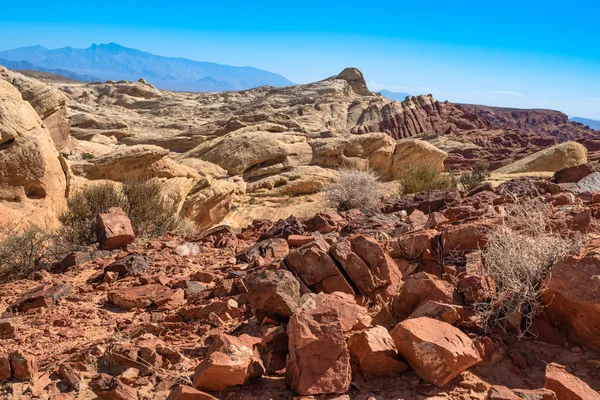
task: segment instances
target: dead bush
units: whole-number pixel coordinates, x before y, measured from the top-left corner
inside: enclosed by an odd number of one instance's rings
[[[525,323],[523,333],[527,332],[535,315],[540,311],[540,295],[544,288],[544,279],[555,263],[566,256],[578,251],[586,237],[582,235],[563,236],[551,229],[548,205],[537,199],[519,200],[507,207],[508,215],[505,225],[487,233],[487,244],[482,251],[484,260],[484,272],[496,282],[497,294],[492,301],[478,303],[473,306],[487,330],[496,328],[505,329],[507,320],[517,315]]]
[[[4,282],[22,278],[38,268],[40,261],[46,256],[46,249],[51,239],[51,235],[37,227],[31,226],[21,232],[14,230],[4,233],[0,239],[0,282]]]
[[[120,207],[130,218],[136,236],[149,237],[158,235],[168,232],[179,230],[185,226],[187,231],[188,224],[178,215],[177,204],[174,198],[162,195],[160,183],[152,180],[131,180],[123,183],[121,189],[110,183],[88,186],[70,196],[68,200],[68,210],[59,217],[63,225],[62,232],[67,241],[85,246],[93,244],[98,240],[96,232],[96,216],[112,207]]]
[[[353,169],[341,169],[339,172],[339,177],[334,181],[323,187],[322,192],[326,201],[332,206],[341,211],[352,209],[358,209],[365,210],[373,208],[379,204],[384,192],[384,185],[378,180],[378,176],[373,172],[368,170],[364,171]]]
[[[443,189],[449,189],[456,188],[457,183],[452,175],[445,174],[437,170],[434,166],[422,163],[423,164],[417,164],[405,169],[397,176],[401,184],[403,194],[417,193]]]
[[[472,190],[479,186],[483,183],[490,177],[489,164],[484,161],[477,161],[473,166],[471,172],[466,172],[462,174],[459,179],[459,182],[463,190],[468,191]]]

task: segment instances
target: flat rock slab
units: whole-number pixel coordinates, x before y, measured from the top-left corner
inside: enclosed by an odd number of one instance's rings
[[[159,306],[168,303],[176,304],[184,302],[184,291],[181,289],[174,290],[159,284],[150,284],[141,286],[122,288],[114,291],[109,294],[110,300],[116,305],[124,309],[143,308],[153,305]]]
[[[24,312],[33,309],[49,307],[55,304],[58,300],[71,294],[72,290],[69,285],[60,284],[56,285],[44,285],[31,292],[26,294],[16,301],[10,308],[20,312]]]

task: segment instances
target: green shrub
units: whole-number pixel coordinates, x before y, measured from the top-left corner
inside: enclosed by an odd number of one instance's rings
[[[468,171],[460,175],[459,181],[464,191],[469,191],[479,186],[483,183],[490,177],[489,164],[484,161],[479,161],[474,164],[470,173]]]
[[[59,216],[59,221],[63,224],[62,233],[66,240],[73,243],[85,246],[95,243],[98,239],[96,233],[96,219],[97,215],[104,212],[111,207],[121,207],[126,213],[128,208],[128,201],[122,191],[118,190],[114,184],[107,183],[96,185],[90,185],[72,194],[67,201],[67,211]]]
[[[81,158],[85,160],[87,160],[94,159],[94,155],[90,153],[86,152],[82,154]]]
[[[122,188],[110,183],[88,186],[70,196],[68,200],[68,210],[59,217],[63,225],[62,232],[68,242],[86,246],[97,242],[96,225],[97,215],[112,207],[120,207],[129,217],[136,235],[144,237],[159,235],[168,232],[183,229],[189,230],[189,226],[177,213],[177,203],[173,198],[164,196],[161,191],[160,183],[152,180],[132,180],[123,183]]]
[[[378,180],[378,176],[373,171],[363,171],[352,169],[341,169],[337,179],[323,187],[322,192],[325,199],[330,205],[341,211],[352,209],[357,209],[366,210],[375,207],[379,204],[384,191],[383,184]]]
[[[399,174],[398,179],[402,186],[402,191],[404,194],[417,193],[443,189],[447,189],[456,188],[457,183],[453,176],[442,173],[432,166],[427,164],[417,164],[404,170]]]

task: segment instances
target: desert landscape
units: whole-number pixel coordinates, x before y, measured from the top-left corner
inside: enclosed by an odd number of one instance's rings
[[[85,82],[52,73],[0,68],[0,399],[69,399],[420,399],[543,400],[600,399],[600,133],[558,111],[493,107],[437,101],[428,93],[395,101],[370,90],[360,69],[348,67],[338,74],[313,83],[210,92],[188,92],[159,89],[145,80]]]

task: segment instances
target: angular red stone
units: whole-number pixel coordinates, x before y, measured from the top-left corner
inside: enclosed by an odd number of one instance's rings
[[[136,238],[130,220],[121,208],[117,207],[113,207],[108,209],[106,213],[97,215],[97,233],[100,244],[100,249],[108,250],[124,248]]]

